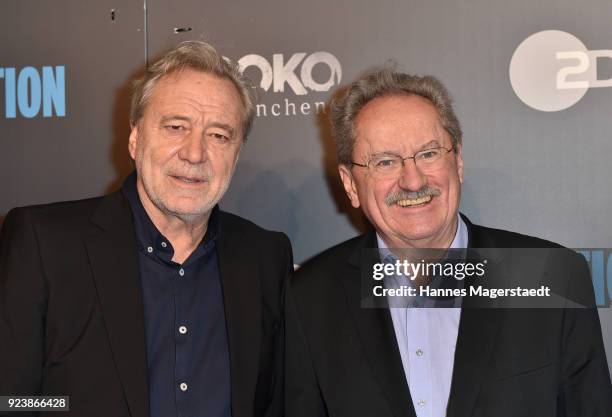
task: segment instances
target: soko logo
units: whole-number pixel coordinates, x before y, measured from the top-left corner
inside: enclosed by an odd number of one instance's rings
[[[262,75],[258,86],[265,92],[282,93],[286,94],[290,92],[297,96],[305,96],[312,92],[327,92],[335,86],[340,84],[342,76],[342,70],[339,60],[329,52],[315,52],[311,54],[300,52],[287,57],[283,54],[273,54],[270,60],[260,55],[254,54],[245,55],[237,61],[241,72],[248,71],[253,67]],[[288,116],[300,114],[305,115],[325,111],[325,101],[310,102],[306,101],[295,102],[288,97],[279,102],[257,104],[257,116]]]
[[[599,58],[612,58],[612,50],[588,50],[584,44],[574,35],[558,30],[548,30],[533,34],[523,41],[517,48],[512,57],[509,70],[510,82],[517,96],[527,105],[537,110],[551,112],[567,109],[577,103],[585,94],[589,88],[612,87],[612,78],[601,80],[597,78],[597,62]]]

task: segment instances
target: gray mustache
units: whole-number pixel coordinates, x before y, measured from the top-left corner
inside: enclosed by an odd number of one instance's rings
[[[389,206],[396,203],[401,200],[410,199],[415,199],[427,196],[439,196],[441,193],[439,189],[428,186],[425,186],[417,191],[411,191],[401,190],[394,192],[390,193],[385,199],[385,203]]]

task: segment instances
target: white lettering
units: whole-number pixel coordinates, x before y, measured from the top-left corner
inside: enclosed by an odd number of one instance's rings
[[[285,100],[285,115],[289,116],[289,108],[292,108],[292,112],[294,116],[296,115],[296,111],[295,104],[288,101],[290,100],[286,99]]]
[[[556,81],[557,89],[580,89],[589,87],[589,81],[567,81],[567,75],[576,75],[585,73],[588,69],[590,64],[588,55],[582,51],[565,51],[565,52],[556,52],[556,58],[564,60],[571,59],[579,60],[576,66],[567,66],[562,68],[557,72]]]
[[[294,71],[302,60],[307,55],[304,53],[296,53],[288,60],[286,64],[283,63],[283,54],[273,54],[273,68],[274,76],[273,83],[275,92],[284,92],[284,83],[288,83],[296,95],[305,95],[307,92],[303,85],[297,77]]]
[[[335,83],[339,84],[342,76],[341,65],[335,56],[327,52],[315,52],[308,57],[304,62],[301,69],[301,78],[304,86],[314,91],[328,91]],[[330,69],[330,78],[324,83],[317,83],[312,77],[312,71],[316,64],[326,64]]]
[[[307,89],[317,92],[329,91],[335,85],[340,83],[342,76],[342,68],[337,58],[329,52],[316,52],[306,57],[306,53],[294,53],[286,62],[284,54],[272,54],[272,64],[263,56],[255,54],[248,54],[238,60],[239,71],[243,72],[250,67],[256,67],[261,72],[260,88],[267,92],[273,86],[273,92],[285,92],[285,84],[288,84],[296,95],[307,95]],[[330,70],[329,78],[324,82],[318,82],[313,79],[313,68],[319,64],[327,66]],[[301,63],[301,67],[298,78],[296,72]]]
[[[600,88],[601,87],[612,87],[612,78],[605,80],[597,80],[596,67],[593,72],[592,79],[591,77],[590,87]],[[607,58],[612,59],[612,50],[593,50],[589,52],[591,62],[597,63],[597,58]]]
[[[267,108],[265,104],[257,104],[256,107],[257,115],[258,117],[262,116],[262,112],[264,117],[267,116]]]
[[[262,77],[261,76],[260,86],[264,91],[268,91],[273,81],[273,71],[272,67],[265,58],[259,55],[255,54],[250,54],[241,58],[238,62],[239,70],[241,73],[245,71],[245,69],[251,66],[255,66],[260,70]]]

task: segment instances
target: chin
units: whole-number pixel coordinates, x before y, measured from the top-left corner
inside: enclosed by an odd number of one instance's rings
[[[408,242],[417,242],[426,240],[432,238],[433,234],[432,232],[424,232],[420,233],[418,232],[416,233],[411,233],[408,235],[400,235],[402,240]]]
[[[419,224],[415,224],[412,222],[409,224],[404,224],[396,229],[406,231],[406,233],[400,232],[396,234],[402,241],[407,242],[413,242],[426,240],[435,237],[440,231],[439,227],[423,227],[423,223]]]
[[[183,198],[175,198],[165,202],[163,205],[167,213],[181,217],[182,216],[192,217],[204,214],[211,210],[214,205],[207,204],[204,202],[197,201],[193,201],[193,199]]]
[[[177,206],[175,211],[177,214],[181,214],[187,216],[196,216],[204,214],[208,212],[213,209],[211,208],[214,206],[207,206],[202,205],[200,206]]]

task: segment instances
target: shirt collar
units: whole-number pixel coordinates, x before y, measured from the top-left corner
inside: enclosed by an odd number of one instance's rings
[[[137,175],[135,170],[125,180],[122,186],[121,190],[125,198],[127,199],[131,209],[134,223],[137,241],[141,249],[151,247],[162,253],[174,254],[170,243],[157,228],[152,222],[143,205],[138,192],[136,184]],[[206,234],[194,252],[200,252],[200,249],[208,249],[215,241],[219,234],[218,207],[216,204],[212,210],[208,222]]]
[[[461,307],[462,300],[461,297],[424,297],[418,296],[416,297],[393,297],[386,299],[390,307],[413,307],[417,306],[426,307]],[[468,242],[468,233],[467,226],[459,214],[457,215],[458,223],[456,232],[454,238],[448,249],[463,249],[467,248]],[[398,258],[388,248],[384,241],[377,232],[376,235],[381,260],[386,263],[392,263]],[[412,282],[404,277],[400,281],[397,276],[393,276],[389,279],[385,280],[385,286],[392,288],[398,288],[402,285],[412,286]],[[463,281],[454,281],[446,280],[440,281],[438,278],[438,282],[434,285],[439,288],[443,287],[447,283],[459,284],[458,288],[463,286]]]
[[[458,226],[453,240],[450,245],[449,249],[458,249],[467,248],[468,242],[468,232],[467,227],[460,215],[457,215],[458,222]],[[376,233],[378,248],[385,251],[389,248],[381,237],[378,232]]]

